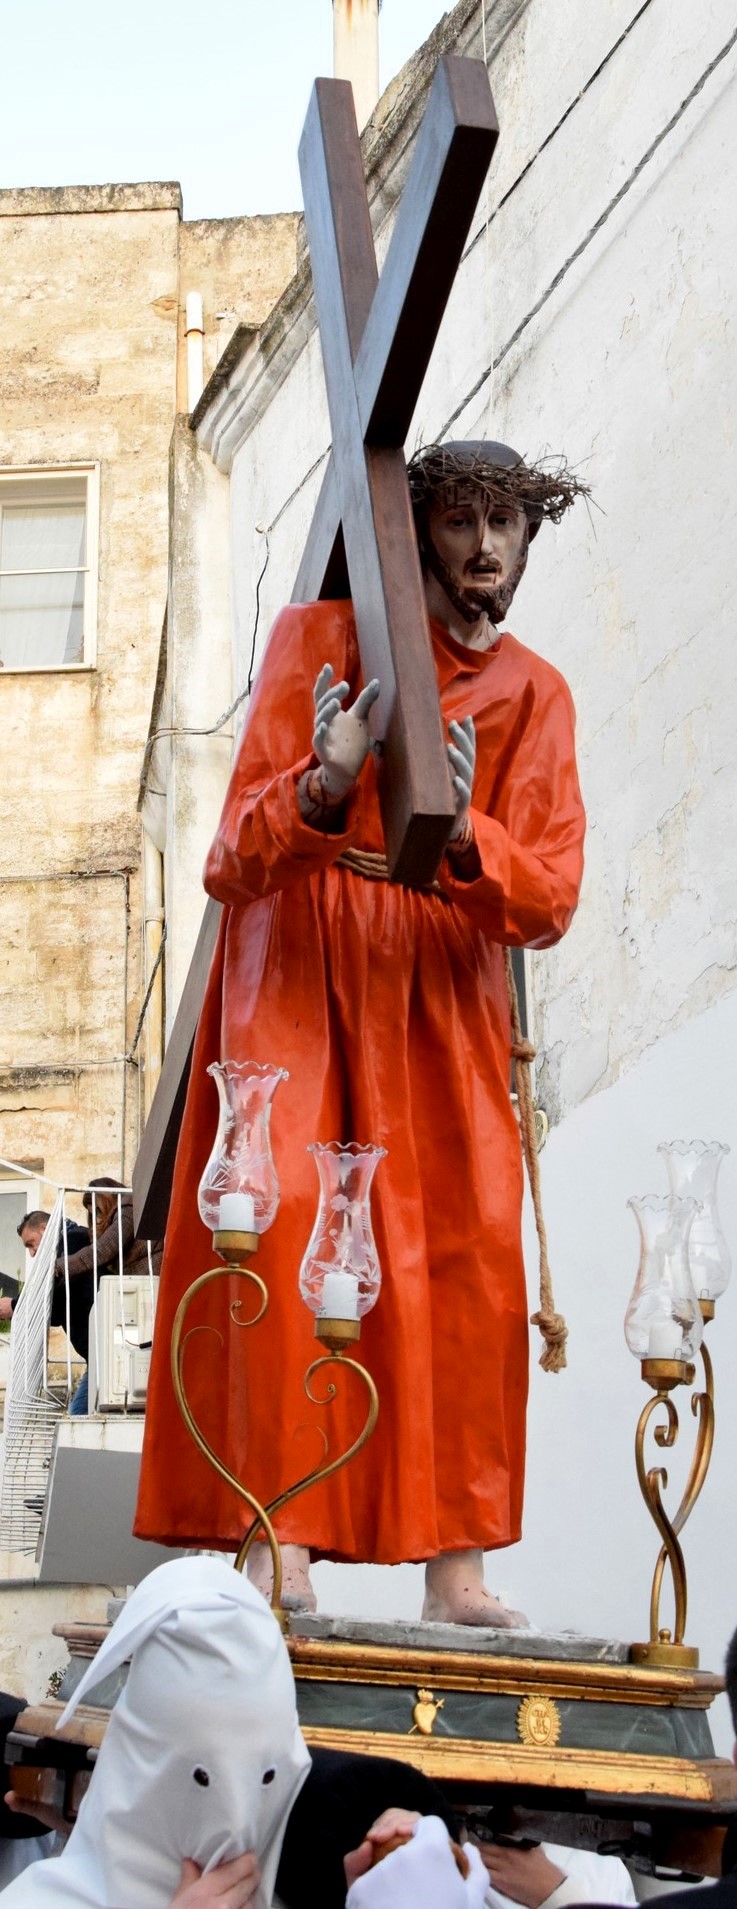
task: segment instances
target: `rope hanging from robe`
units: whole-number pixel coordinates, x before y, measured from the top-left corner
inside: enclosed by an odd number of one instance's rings
[[[523,1151],[534,1210],[539,1249],[540,1309],[532,1315],[530,1323],[538,1326],[545,1342],[539,1363],[545,1371],[558,1372],[567,1365],[566,1346],[568,1330],[563,1316],[555,1310],[543,1211],[531,1073],[531,1065],[535,1058],[535,1048],[522,1034],[519,1006],[510,948],[504,947],[504,957],[512,1027],[512,1055]]]
[[[557,1372],[566,1367],[566,1345],[568,1330],[563,1316],[555,1310],[542,1201],[533,1094],[530,1069],[535,1057],[535,1048],[522,1035],[519,1005],[510,949],[505,947],[504,954],[512,1033],[511,1055],[513,1060],[522,1147],[534,1210],[539,1249],[540,1306],[529,1322],[539,1327],[544,1343],[539,1362],[544,1371]],[[348,847],[337,858],[338,864],[369,880],[388,880],[388,868],[384,853]],[[437,883],[432,883],[430,892],[443,893]]]

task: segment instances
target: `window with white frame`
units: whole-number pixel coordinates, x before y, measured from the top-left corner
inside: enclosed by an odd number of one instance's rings
[[[38,1180],[33,1177],[12,1176],[3,1169],[0,1173],[0,1271],[12,1279],[22,1281],[26,1271],[26,1250],[17,1233],[18,1225],[29,1211],[38,1210],[40,1205],[40,1189]]]
[[[88,666],[94,661],[96,610],[98,498],[98,468],[94,465],[61,468],[0,471],[0,666],[4,671],[66,669]]]

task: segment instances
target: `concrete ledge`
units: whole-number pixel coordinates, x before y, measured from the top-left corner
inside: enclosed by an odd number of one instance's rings
[[[40,216],[139,211],[148,212],[172,210],[182,217],[182,198],[180,185],[176,182],[153,183],[142,182],[130,184],[111,184],[80,186],[10,188],[0,190],[0,216]]]

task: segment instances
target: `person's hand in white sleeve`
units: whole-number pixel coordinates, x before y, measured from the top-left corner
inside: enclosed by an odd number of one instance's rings
[[[452,1844],[446,1827],[438,1817],[419,1817],[409,1839],[375,1862],[373,1866],[350,1885],[345,1909],[483,1909],[489,1879],[477,1850],[470,1845],[458,1852]]]

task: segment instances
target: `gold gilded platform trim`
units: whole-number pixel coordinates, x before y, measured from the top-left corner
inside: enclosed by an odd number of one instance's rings
[[[554,1753],[527,1745],[480,1744],[479,1740],[307,1726],[302,1731],[308,1746],[363,1753],[409,1762],[428,1776],[441,1780],[475,1782],[581,1791],[604,1797],[617,1794],[630,1798],[666,1797],[673,1800],[704,1804],[734,1800],[734,1768],[727,1760],[713,1759],[696,1762],[680,1758],[613,1752],[556,1749]]]
[[[290,1637],[287,1642],[296,1680],[389,1686],[428,1685],[435,1689],[522,1696],[543,1694],[554,1701],[605,1702],[707,1709],[724,1687],[723,1680],[710,1672],[656,1669],[633,1665],[480,1656],[455,1650],[439,1652]]]

